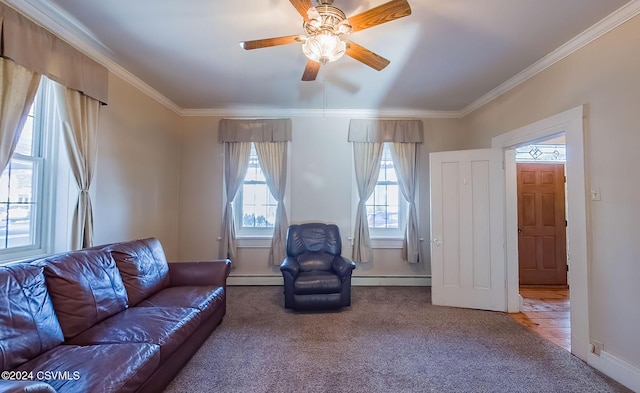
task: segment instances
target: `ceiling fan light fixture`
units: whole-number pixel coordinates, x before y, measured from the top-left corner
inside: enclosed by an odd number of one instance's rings
[[[302,50],[306,57],[313,61],[324,64],[338,60],[345,54],[346,48],[346,43],[337,36],[329,32],[323,32],[311,37],[308,37],[302,46]]]
[[[345,34],[349,34],[352,30],[352,26],[349,24],[348,20],[345,19],[337,24],[336,30],[339,35]]]
[[[318,20],[320,23],[321,21],[321,16],[320,14],[315,7],[312,7],[308,9],[307,14],[309,21]]]
[[[308,9],[307,13],[309,20],[303,23],[303,27],[306,33],[306,38],[302,48],[303,52],[308,59],[319,63],[324,64],[338,60],[344,55],[347,48],[345,42],[339,38],[344,34],[348,34],[352,29],[344,13],[339,9],[331,5],[333,1],[323,0],[325,1],[318,1],[319,5]]]
[[[353,16],[348,19],[343,11],[333,6],[334,0],[316,0],[317,7],[312,6],[312,0],[288,0],[291,4],[302,17],[304,34],[300,35],[293,35],[241,42],[242,48],[246,50],[298,43],[302,43],[302,51],[308,59],[302,79],[304,81],[311,81],[315,80],[321,65],[338,60],[345,54],[350,57],[378,71],[384,69],[390,62],[386,59],[367,49],[347,39],[343,40],[343,36],[351,33],[360,31],[410,15],[411,9],[407,0],[389,0],[385,3]]]
[[[351,31],[351,27],[343,11],[330,5],[320,5],[317,7],[312,7],[307,11],[308,17],[308,21],[303,22],[303,27],[308,37],[324,32],[330,32],[335,35],[339,35],[346,34]]]

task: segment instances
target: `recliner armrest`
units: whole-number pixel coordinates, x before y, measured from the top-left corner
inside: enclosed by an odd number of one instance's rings
[[[349,276],[356,267],[355,263],[349,259],[341,256],[336,256],[332,262],[332,269],[339,277],[343,278]]]
[[[220,259],[222,260],[190,262],[173,262],[169,263],[169,270],[170,286],[198,286],[203,285],[226,286],[226,281],[231,269],[231,261],[228,259]]]
[[[280,270],[283,272],[287,272],[291,274],[294,278],[297,277],[299,270],[299,264],[295,258],[293,257],[286,257],[280,266]]]

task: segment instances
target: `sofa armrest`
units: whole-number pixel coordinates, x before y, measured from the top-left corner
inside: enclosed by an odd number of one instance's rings
[[[56,393],[56,390],[50,385],[44,382],[38,381],[22,381],[0,380],[0,393]]]
[[[356,267],[355,263],[349,259],[341,256],[336,256],[332,262],[332,269],[339,277],[343,278],[347,276],[351,275],[352,272]]]
[[[297,277],[299,270],[299,264],[295,258],[293,257],[286,257],[280,266],[281,273],[282,272],[288,272],[293,278]]]
[[[226,281],[231,269],[231,261],[228,259],[220,259],[222,260],[191,262],[173,262],[169,263],[169,270],[170,286],[199,286],[203,285],[226,286]]]

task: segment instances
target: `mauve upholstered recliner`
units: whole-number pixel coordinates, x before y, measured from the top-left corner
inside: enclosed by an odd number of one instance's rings
[[[314,223],[308,223],[289,226],[287,234],[287,255],[280,267],[284,280],[285,308],[302,311],[334,309],[350,306],[351,278],[355,263],[341,256],[341,239],[338,227],[334,224]]]

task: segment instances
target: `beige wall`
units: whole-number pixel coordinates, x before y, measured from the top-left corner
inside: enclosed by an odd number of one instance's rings
[[[596,187],[601,189],[602,201],[588,201],[587,207],[590,220],[590,264],[589,287],[590,337],[603,342],[606,351],[636,366],[640,367],[640,301],[640,258],[639,226],[640,220],[640,188],[636,172],[640,165],[640,109],[640,52],[637,47],[640,34],[640,17],[636,17],[616,29],[466,117],[462,121],[461,147],[470,148],[490,147],[492,137],[577,106],[586,104],[585,136],[586,176],[587,188]]]
[[[288,214],[290,223],[319,221],[335,223],[342,229],[344,256],[350,256],[351,250],[348,238],[352,232],[352,214],[356,191],[353,186],[352,147],[347,141],[349,117],[292,117],[293,134],[289,157],[290,163]],[[223,204],[222,147],[217,141],[218,118],[212,117],[184,117],[181,151],[179,242],[180,246],[179,259],[183,261],[214,258],[218,256],[221,217]],[[426,141],[420,153],[421,170],[420,175],[419,217],[421,234],[425,239],[429,239],[428,153],[432,151],[450,150],[457,148],[458,138],[457,120],[439,119],[424,119]],[[375,276],[404,275],[414,276],[428,274],[430,268],[428,259],[417,265],[410,265],[400,259],[400,249],[376,249],[373,263],[359,266],[354,275],[371,275]],[[234,264],[234,274],[271,274],[280,275],[278,268],[267,265],[268,248],[241,248]],[[429,251],[425,245],[424,254],[427,259]]]
[[[99,244],[152,236],[159,238],[163,245],[168,259],[177,259],[178,241],[178,214],[180,134],[181,118],[148,96],[111,73],[109,83],[109,105],[101,107],[98,142],[98,159],[93,188],[95,194],[94,201],[95,243]]]
[[[222,145],[217,142],[217,125],[220,118],[212,117],[184,117],[182,127],[181,156],[179,236],[179,252],[178,259],[182,261],[207,260],[218,257],[218,238],[220,234],[223,203],[223,152]]]

